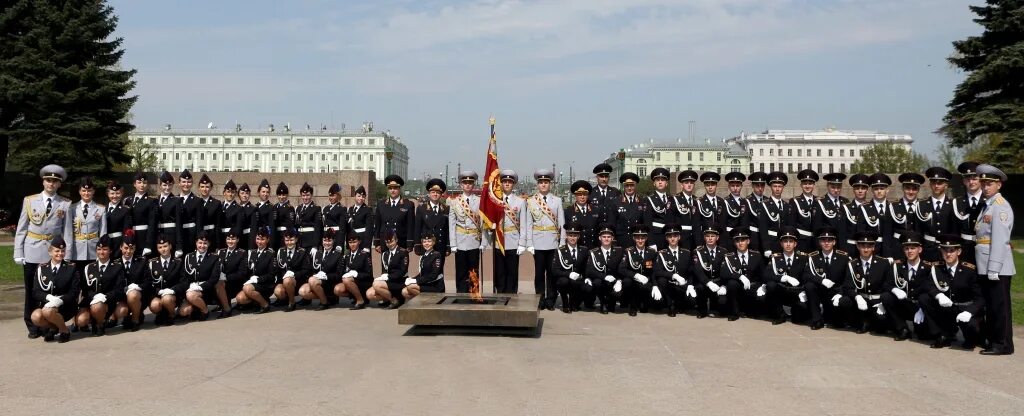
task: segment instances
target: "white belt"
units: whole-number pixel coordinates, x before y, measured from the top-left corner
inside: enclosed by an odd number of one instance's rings
[[[352,230],[356,233],[362,233],[366,231],[366,230],[365,226],[364,228],[360,228],[354,229]]]
[[[147,230],[148,230],[148,225],[137,225],[132,227],[134,228],[133,229],[138,231]]]
[[[227,228],[222,228],[220,231],[224,233],[226,233],[231,231],[231,228],[229,227]]]
[[[923,237],[925,240],[937,243],[937,238],[933,236],[928,235],[924,235]]]
[[[276,228],[277,231],[284,231],[288,228],[287,227],[281,226]]]
[[[194,222],[192,223],[188,223],[182,224],[182,228],[193,228],[197,225]]]
[[[162,223],[158,225],[158,227],[163,229],[170,228],[174,228],[176,225],[176,223]]]
[[[864,297],[868,300],[876,300],[881,299],[881,295],[861,295]]]
[[[727,232],[731,232],[733,229],[733,227],[729,226],[726,227]]]
[[[298,232],[311,232],[315,231],[315,228],[313,227],[300,227],[299,229],[298,227]]]
[[[693,229],[692,225],[683,225],[679,227],[681,228],[679,229],[684,230],[691,230]]]
[[[335,231],[339,231],[340,230],[340,226],[331,226],[324,228],[327,229]]]
[[[976,240],[975,239],[975,235],[961,234],[961,238],[965,240],[972,241]]]
[[[662,228],[666,225],[664,223],[656,222],[652,222],[652,227],[661,228]]]
[[[797,230],[800,235],[807,236],[813,236],[813,234],[809,231],[808,231],[801,229],[797,229]]]
[[[123,233],[121,232],[115,232],[113,233],[108,233],[108,238],[118,238],[123,236]]]
[[[848,238],[847,243],[852,245],[856,245],[856,241],[851,239],[849,239]]]
[[[769,236],[777,236],[778,234],[778,232],[773,230],[768,230],[767,232]]]
[[[215,227],[215,225],[205,225],[203,228],[203,230],[213,230]]]
[[[245,234],[249,234],[251,232],[251,228],[246,228],[242,230],[242,233]]]
[[[759,228],[754,226],[750,226],[748,227],[750,231],[755,233],[759,232]]]
[[[894,235],[893,233],[895,239],[899,239],[901,236],[901,234],[899,233],[895,233],[894,231]]]

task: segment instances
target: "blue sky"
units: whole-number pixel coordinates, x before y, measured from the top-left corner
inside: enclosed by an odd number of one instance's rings
[[[932,157],[942,141],[932,133],[939,125],[952,90],[964,76],[945,63],[953,41],[979,32],[965,1],[927,0],[591,0],[372,1],[196,1],[152,2],[117,0],[111,2],[120,20],[117,33],[125,39],[125,67],[138,69],[134,124],[153,129],[168,123],[185,128],[203,128],[211,121],[224,128],[240,121],[244,126],[331,124],[353,128],[369,120],[403,138],[411,154],[409,176],[437,175],[449,161],[482,170],[491,113],[497,118],[500,165],[526,173],[554,163],[584,171],[619,148],[648,139],[671,140],[688,137],[688,120],[695,120],[697,136],[716,140],[763,129],[811,129],[829,126],[912,134],[915,149]]]

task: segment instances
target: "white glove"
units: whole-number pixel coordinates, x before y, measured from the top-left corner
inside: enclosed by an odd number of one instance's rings
[[[334,250],[339,252],[343,252],[344,251],[344,247],[340,246],[336,246],[335,248],[334,246]]]
[[[637,272],[634,276],[634,280],[638,282],[643,285],[643,284],[647,284],[648,280],[648,279],[645,275],[638,273]]]
[[[52,302],[59,298],[60,297],[51,294],[47,294],[46,296],[46,300],[49,302]]]
[[[616,279],[614,276],[610,275],[606,275],[606,276],[604,279],[605,281],[609,283],[613,283]]]
[[[386,273],[382,274],[374,280],[377,281],[387,281],[389,277],[390,276]]]
[[[19,257],[20,258],[15,258],[14,261],[17,265],[25,265],[26,261],[25,262],[25,258]]]
[[[834,307],[839,307],[840,299],[841,301],[842,296],[838,294],[837,294],[832,297],[832,303]]]
[[[407,278],[404,283],[405,286],[410,286],[408,285],[416,284],[417,282],[415,278]]]
[[[743,285],[744,290],[749,290],[751,286],[751,282],[750,281],[745,275],[741,275],[739,279]]]
[[[570,272],[569,277],[572,280],[577,280],[581,277],[579,273],[575,272]]]
[[[202,292],[202,287],[197,283],[191,283],[187,291],[192,292]]]
[[[128,285],[127,290],[132,291],[132,290],[141,292],[141,287],[138,285],[134,283],[132,283]]]
[[[653,300],[655,301],[659,301],[662,299],[662,295],[659,288],[655,285],[652,289],[651,294]]]
[[[883,304],[879,303],[875,305],[876,307],[876,311],[877,315],[882,316],[886,315],[886,310]]]
[[[253,275],[244,283],[247,284],[256,284],[258,281],[258,276]]]
[[[535,254],[535,248],[531,246],[532,247],[527,247],[527,252],[528,250],[531,254]]]
[[[221,272],[220,274],[219,281],[226,281],[227,279],[227,277],[225,273]]]
[[[673,274],[672,277],[673,282],[676,284],[681,286],[686,284],[686,280],[684,278],[677,274]]]
[[[590,278],[586,278],[585,280],[584,278],[584,283],[589,286],[591,286],[593,285],[591,280]]]
[[[857,308],[862,311],[867,311],[868,307],[866,300],[860,295],[856,295],[855,299],[857,306]]]
[[[143,249],[142,254],[144,256],[148,256],[152,251],[152,250],[148,248],[144,248],[146,249]]]
[[[60,308],[63,304],[63,300],[59,298],[57,298],[49,302],[44,305],[44,308]]]
[[[796,279],[788,275],[783,275],[780,281],[789,284],[789,285],[794,287],[799,285],[799,281]]]
[[[180,250],[176,250],[174,253],[174,257],[176,258],[180,258],[183,254],[184,253]]]
[[[720,286],[718,290],[716,291],[719,296],[723,296],[727,295],[727,288],[724,286]]]
[[[762,297],[766,296],[766,286],[762,285],[763,286],[760,286],[756,292],[756,296],[758,297]]]
[[[918,309],[916,313],[914,314],[913,321],[916,324],[921,324],[925,321],[925,317],[924,313],[922,309]]]
[[[768,250],[766,250],[763,252],[763,256],[766,258],[770,257],[772,255],[772,251]]]
[[[327,280],[328,277],[327,276],[325,272],[321,271],[317,273],[316,272],[315,277],[319,280]]]
[[[516,249],[516,254],[518,255],[522,255],[526,250],[526,248],[522,246],[521,246]]]
[[[647,247],[653,250],[657,251],[657,245],[650,245]]]
[[[90,303],[90,305],[94,305],[100,303],[105,303],[107,300],[105,295],[101,293],[97,293],[99,294],[94,295]]]
[[[832,280],[825,278],[823,279],[822,280],[822,285],[827,289],[831,289],[834,285],[835,284]]]
[[[295,277],[295,273],[293,271],[289,270],[283,275],[282,279],[283,278],[293,278]]]
[[[158,293],[158,295],[162,297],[163,296],[174,295],[174,291],[171,289],[161,289]]]
[[[709,281],[706,285],[708,289],[712,292],[718,292],[720,288],[721,287],[717,284],[713,282]]]
[[[355,278],[359,275],[358,274],[356,270],[351,270],[347,272],[341,277]]]
[[[997,281],[999,280],[999,276],[998,273],[993,273],[991,272],[987,274],[988,279],[992,281]]]
[[[907,298],[907,293],[903,290],[899,288],[894,287],[891,291],[892,294],[896,296],[898,300],[903,300]]]
[[[622,288],[622,282],[617,280],[613,286],[613,291],[617,293],[621,292]]]
[[[957,322],[966,323],[970,321],[973,315],[969,312],[965,311],[963,311],[956,316],[956,320]]]
[[[798,299],[800,303],[806,304],[807,302],[807,297],[806,292],[802,291],[798,294]]]
[[[452,253],[456,253],[458,251],[458,247],[456,246],[453,246],[449,248]]]
[[[953,302],[952,301],[949,297],[942,293],[940,293],[935,297],[941,307],[949,307],[953,306]]]
[[[686,295],[691,298],[696,298],[697,294],[694,286],[691,285],[687,287],[686,291]]]

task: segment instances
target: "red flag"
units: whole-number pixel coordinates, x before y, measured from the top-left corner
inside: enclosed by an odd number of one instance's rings
[[[485,179],[482,184],[480,210],[481,218],[485,227],[492,230],[494,234],[495,246],[504,253],[503,221],[505,212],[504,195],[501,187],[500,174],[497,156],[495,128],[495,120],[492,116],[489,120],[490,124],[490,137],[485,168]]]

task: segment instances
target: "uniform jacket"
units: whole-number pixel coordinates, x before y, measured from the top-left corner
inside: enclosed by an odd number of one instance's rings
[[[724,280],[740,280],[740,276],[746,276],[751,283],[753,289],[755,284],[763,282],[765,264],[765,260],[761,253],[748,248],[746,253],[747,257],[746,265],[743,265],[740,260],[739,253],[733,252],[726,254],[724,259],[721,273]]]
[[[448,243],[450,247],[462,250],[472,250],[481,248],[482,238],[482,221],[479,213],[480,199],[477,195],[462,195],[448,199],[449,212],[448,223]]]
[[[160,231],[157,227],[158,223],[157,208],[158,200],[145,195],[140,196],[135,195],[125,198],[124,204],[130,208],[130,217],[136,240],[136,248],[140,255],[145,248],[155,252],[155,247],[156,237]]]
[[[92,201],[87,204],[87,213],[83,211],[83,204],[81,200],[70,205],[69,210],[70,220],[65,222],[64,235],[67,245],[66,259],[71,261],[92,260],[96,258],[95,251],[99,238],[107,233],[106,214],[106,207]]]
[[[150,260],[148,269],[150,276],[149,288],[154,295],[162,289],[174,289],[181,279],[182,270],[181,258],[172,258],[168,260],[166,269],[162,264],[163,259],[159,256]]]
[[[204,293],[215,290],[215,285],[219,281],[221,269],[220,258],[213,252],[208,252],[204,254],[202,262],[198,262],[198,252],[193,252],[186,255],[182,258],[182,273],[178,283],[176,286],[175,291],[179,293],[185,293],[192,283],[198,283],[202,288]]]
[[[247,255],[248,269],[252,276],[257,276],[257,285],[264,286],[269,286],[279,282],[278,275],[278,267],[276,253],[270,248],[263,249],[255,248],[249,250]]]
[[[702,285],[706,285],[707,283],[712,281],[721,284],[721,270],[726,252],[724,248],[719,246],[715,248],[714,253],[706,246],[700,246],[693,251],[693,266],[695,280]]]
[[[101,293],[105,295],[108,301],[115,301],[124,290],[124,269],[120,262],[113,260],[108,260],[105,270],[101,273],[100,266],[98,261],[86,265],[83,271],[84,275],[80,283],[82,294],[83,304],[89,305],[94,295]]]
[[[603,256],[601,247],[590,250],[585,258],[586,262],[584,273],[585,277],[595,282],[603,281],[607,275],[611,275],[619,279],[619,267],[624,255],[624,249],[620,247],[611,246],[607,260]]]
[[[308,248],[318,247],[322,245],[323,225],[324,227],[321,208],[314,203],[307,205],[301,204],[295,208],[296,220],[296,225],[298,233],[298,246]]]
[[[1001,276],[1011,276],[1016,274],[1011,245],[1011,233],[1014,221],[1013,211],[1008,202],[999,193],[987,200],[985,209],[975,225],[976,258],[978,273],[985,275],[992,273],[997,273]]]
[[[533,247],[537,250],[554,250],[564,244],[564,216],[561,198],[550,194],[543,196],[538,193],[528,199],[526,205],[527,212],[525,216],[526,220],[522,228],[526,235],[526,247]]]
[[[281,247],[277,252],[276,256],[278,277],[283,280],[285,274],[290,271],[294,273],[294,278],[300,285],[307,280],[312,273],[311,259],[309,258],[307,250],[301,247],[296,247],[291,250],[291,256],[287,247]]]
[[[80,292],[80,283],[78,274],[72,264],[66,262],[61,264],[55,274],[48,260],[37,268],[36,276],[33,283],[32,296],[34,300],[38,303],[38,307],[42,307],[47,301],[46,296],[49,295],[60,297],[64,305],[73,305],[77,302]]]
[[[673,255],[671,248],[665,248],[659,251],[654,263],[654,277],[661,280],[671,281],[672,276],[676,274],[685,279],[687,283],[691,283],[693,279],[692,260],[692,253],[688,250],[684,248],[678,247]]]
[[[592,205],[588,202],[585,206],[580,206],[574,203],[564,211],[565,219],[565,223],[569,223],[573,221],[580,223],[582,230],[579,240],[579,245],[590,247],[594,247],[599,245],[597,233],[601,214],[599,207]]]
[[[381,256],[383,272],[388,274],[388,282],[395,282],[404,283],[408,272],[409,258],[409,254],[407,250],[401,247],[396,247],[393,252],[384,247]]]
[[[248,268],[247,251],[239,248],[231,250],[224,248],[218,252],[221,268],[220,272],[224,275],[226,281],[231,282],[245,282],[251,275]]]
[[[415,277],[418,285],[432,284],[444,279],[443,273],[444,265],[444,254],[435,250],[431,250],[420,257],[419,262],[418,273]]]
[[[864,275],[864,262],[858,255],[849,262],[847,279],[843,283],[842,291],[844,296],[852,297],[859,295],[865,296],[867,300],[873,300],[867,296],[875,296],[880,295],[885,288],[887,281],[893,280],[892,271],[892,259],[886,257],[882,257],[875,255],[870,260],[870,265],[868,273]]]
[[[944,261],[930,267],[922,282],[921,291],[933,299],[941,293],[946,295],[956,305],[976,316],[982,311],[985,305],[980,285],[978,281],[979,277],[975,266],[969,263],[961,262],[956,265],[951,276]]]
[[[442,203],[433,204],[428,201],[417,208],[415,215],[415,228],[414,237],[418,246],[420,240],[424,233],[428,231],[434,234],[436,239],[435,246],[444,250],[449,250],[451,246],[450,242],[449,211],[449,207]]]
[[[565,245],[558,249],[555,256],[552,256],[552,264],[550,265],[551,275],[556,278],[568,278],[571,272],[578,273],[582,278],[586,271],[589,251],[584,246],[578,245],[575,248],[575,257],[569,246]]]
[[[50,261],[49,251],[50,241],[55,235],[62,235],[65,231],[66,222],[71,222],[69,210],[70,204],[69,200],[56,194],[51,197],[50,212],[46,215],[47,198],[44,193],[31,195],[24,198],[21,211],[16,229],[14,244],[14,258],[23,258],[29,263],[43,264]],[[65,241],[71,243],[72,237],[64,235]]]
[[[383,247],[384,243],[379,240],[380,236],[387,231],[393,231],[397,237],[399,245],[406,248],[412,248],[415,243],[414,239],[419,237],[414,237],[415,216],[415,207],[413,203],[407,199],[401,198],[398,201],[397,206],[392,206],[392,202],[389,198],[385,198],[377,203],[375,214],[373,218],[374,222],[373,230],[375,233],[373,237],[375,245]]]

